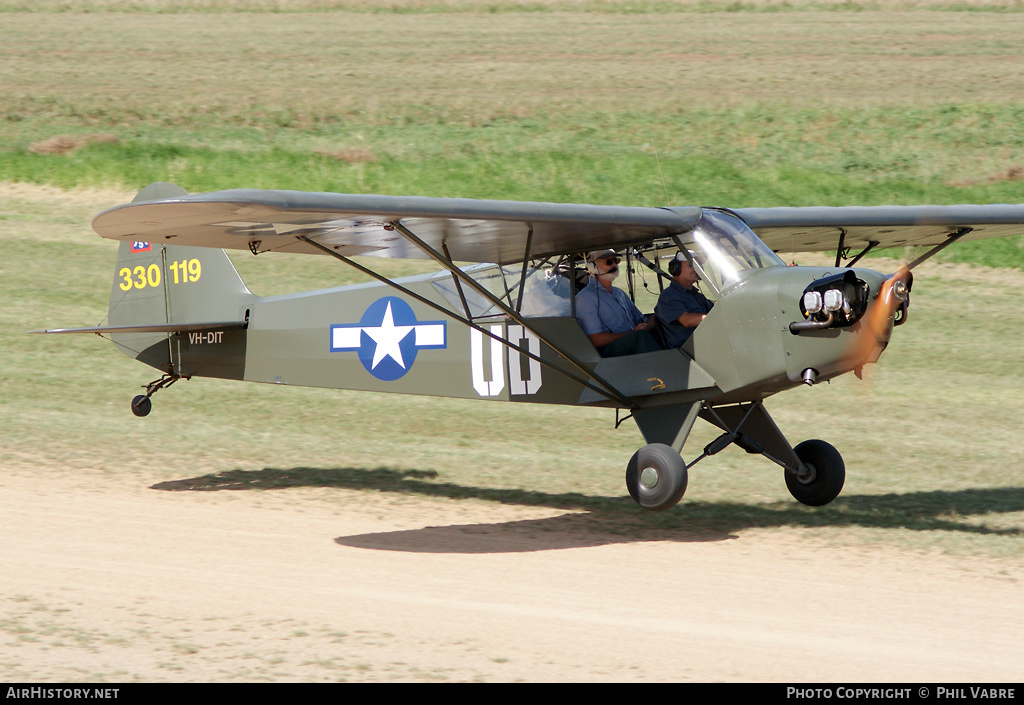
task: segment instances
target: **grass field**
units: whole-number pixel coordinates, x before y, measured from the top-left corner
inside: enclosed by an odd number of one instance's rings
[[[175,181],[190,191],[251,187],[650,205],[699,203],[732,206],[910,203],[1019,202],[1024,174],[1024,105],[1023,13],[915,10],[896,2],[892,11],[590,12],[478,12],[189,12],[6,12],[0,25],[0,180],[78,187],[117,184],[131,191],[157,179]],[[948,258],[1021,266],[1024,240],[953,249]],[[182,9],[177,3],[96,3],[102,8]],[[538,3],[542,9],[571,9],[572,3]],[[279,6],[315,9],[315,4],[283,3]],[[220,3],[217,8],[238,9],[246,3]],[[425,10],[439,4],[411,3]]]
[[[151,181],[170,180],[193,192],[240,186],[649,205],[702,203],[726,206],[895,203],[1020,202],[1023,184],[1024,17],[1017,2],[979,8],[897,3],[817,9],[817,5],[753,3],[717,13],[657,4],[654,12],[610,12],[628,3],[532,3],[532,11],[514,11],[513,4],[457,3],[459,12],[435,13],[436,3],[399,3],[401,12],[370,12],[368,3],[341,4],[364,12],[315,12],[327,3],[282,3],[303,12],[208,12],[265,8],[257,0],[229,3],[96,2],[94,8],[137,12],[60,12],[68,3],[0,4],[0,235],[0,426],[0,459],[11,473],[45,464],[74,482],[180,483],[197,489],[222,472],[235,487],[266,488],[300,484],[581,509],[606,530],[627,532],[695,526],[736,531],[798,526],[833,541],[894,543],[911,549],[1020,556],[1024,516],[1019,430],[1024,422],[1024,377],[1020,369],[1024,239],[951,248],[947,257],[1008,266],[1006,271],[947,265],[921,268],[910,318],[866,383],[850,378],[775,398],[768,407],[792,440],[822,436],[843,450],[850,476],[843,496],[826,510],[808,510],[791,501],[775,466],[732,449],[696,467],[683,505],[666,515],[643,515],[625,497],[622,470],[641,438],[630,424],[612,433],[613,413],[245,385],[197,379],[157,395],[154,414],[142,422],[129,414],[128,399],[155,375],[98,339],[23,336],[26,329],[96,323],[105,315],[114,251],[87,228],[91,216]],[[335,285],[352,279],[339,265],[286,257],[237,260],[244,279],[259,294]],[[699,427],[683,455],[689,457],[715,434]],[[395,263],[397,274],[421,265]]]

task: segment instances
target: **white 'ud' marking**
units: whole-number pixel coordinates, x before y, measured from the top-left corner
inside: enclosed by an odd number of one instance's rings
[[[483,345],[484,333],[474,327],[471,331],[471,364],[474,389],[482,396],[497,396],[504,387],[504,374],[502,360],[502,344],[499,339],[490,338],[490,348],[491,368],[490,381],[485,380],[483,369]],[[490,332],[499,338],[502,334],[502,325],[490,326]]]
[[[542,368],[540,362],[532,358],[528,358],[529,379],[523,380],[521,361],[522,355],[518,349],[525,340],[529,354],[540,356],[540,342],[537,337],[519,325],[508,325],[506,334],[508,342],[514,347],[505,346],[499,339],[490,338],[490,377],[485,379],[484,368],[484,342],[485,334],[477,329],[471,329],[471,366],[474,390],[483,397],[495,397],[504,389],[506,363],[508,371],[510,394],[515,395],[537,394],[542,384]],[[499,338],[502,336],[502,326],[496,325],[489,328],[490,332]],[[503,352],[504,347],[508,353]]]
[[[509,365],[510,393],[514,395],[534,394],[540,389],[542,381],[541,363],[534,358],[528,358],[529,379],[524,381],[522,377],[522,370],[520,360],[520,352],[514,348],[509,348]],[[523,340],[527,342],[529,354],[540,357],[540,341],[536,336],[519,325],[509,325],[507,331],[507,339],[513,346],[521,346]]]

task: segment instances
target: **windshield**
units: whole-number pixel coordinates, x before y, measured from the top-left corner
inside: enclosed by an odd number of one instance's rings
[[[707,283],[718,293],[742,280],[753,271],[776,266],[785,266],[784,262],[738,217],[724,212],[705,209],[695,228],[687,234],[680,236],[680,240],[691,253],[701,281]]]

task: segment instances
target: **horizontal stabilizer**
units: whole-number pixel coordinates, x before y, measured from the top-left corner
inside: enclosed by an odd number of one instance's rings
[[[66,328],[29,331],[31,333],[93,333],[97,334],[116,333],[178,333],[208,331],[244,330],[248,325],[246,321],[232,321],[228,322],[190,323],[170,324],[166,323],[149,325],[145,324],[118,326],[100,326],[76,328]]]

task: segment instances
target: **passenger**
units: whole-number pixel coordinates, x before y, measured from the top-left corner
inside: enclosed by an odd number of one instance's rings
[[[620,260],[612,249],[592,252],[588,259],[588,268],[593,276],[586,287],[575,296],[576,315],[583,330],[603,357],[610,357],[642,353],[663,349],[652,333],[655,323],[653,314],[646,319],[623,290],[613,287],[612,283],[619,273],[618,264]]]
[[[668,271],[673,281],[661,294],[654,310],[667,346],[671,348],[681,347],[691,336],[696,328],[707,316],[714,304],[695,287],[699,277],[693,266],[684,253],[680,252],[669,262]]]

